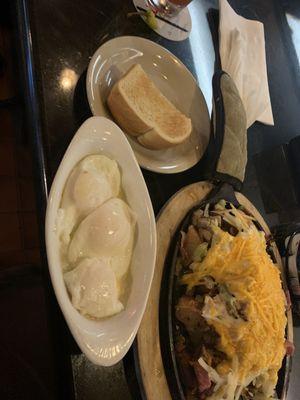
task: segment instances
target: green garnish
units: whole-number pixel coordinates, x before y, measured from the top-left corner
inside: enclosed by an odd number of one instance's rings
[[[154,30],[158,28],[157,20],[153,11],[149,9],[145,12],[146,11],[132,12],[128,13],[127,16],[129,18],[133,16],[141,16],[145,18],[145,22],[147,23],[150,28],[154,29]]]
[[[154,30],[157,29],[158,25],[157,24],[157,20],[153,11],[149,9],[146,12],[146,22],[149,26],[151,28]]]
[[[199,244],[194,251],[193,256],[193,261],[196,262],[202,262],[206,255],[207,255],[207,251],[208,243],[206,242],[202,242],[204,243]]]
[[[226,203],[226,201],[222,199],[215,205],[215,210],[221,211],[225,209]]]

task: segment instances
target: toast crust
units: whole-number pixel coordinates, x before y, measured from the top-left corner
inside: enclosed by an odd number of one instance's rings
[[[137,137],[139,142],[146,147],[153,149],[160,149],[169,147],[180,143],[187,139],[191,134],[192,128],[191,120],[178,110],[159,90],[144,71],[139,64],[135,64],[127,72],[113,87],[108,97],[107,103],[112,114],[119,125],[128,133],[133,136]]]

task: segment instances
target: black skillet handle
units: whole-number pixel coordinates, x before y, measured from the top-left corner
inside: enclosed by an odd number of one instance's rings
[[[209,193],[205,200],[206,203],[216,204],[220,200],[225,200],[231,203],[236,207],[240,206],[240,204],[237,199],[235,194],[235,190],[233,186],[229,183],[225,182],[223,182],[219,184]]]

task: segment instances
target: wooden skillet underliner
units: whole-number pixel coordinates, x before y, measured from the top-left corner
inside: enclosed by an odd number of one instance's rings
[[[159,334],[159,305],[161,282],[164,266],[170,243],[179,225],[190,209],[200,203],[209,193],[213,187],[211,183],[204,181],[189,185],[179,191],[169,200],[161,211],[157,218],[157,254],[155,270],[147,305],[137,336],[137,344],[139,368],[144,389],[147,400],[172,400],[169,390],[166,378],[161,354]],[[241,193],[236,192],[236,198],[256,219],[267,234],[270,234],[270,230],[262,217],[250,201],[245,198]],[[272,246],[277,262],[282,272],[282,262],[275,242]],[[288,340],[293,342],[293,333],[292,329],[288,329]],[[291,321],[291,313],[288,313],[288,326]],[[282,276],[284,280],[284,272]]]

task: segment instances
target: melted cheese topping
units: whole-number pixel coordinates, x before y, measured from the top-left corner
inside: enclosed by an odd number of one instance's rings
[[[190,289],[199,283],[200,279],[206,276],[211,276],[219,283],[226,284],[228,289],[238,300],[246,305],[245,312],[248,321],[239,319],[232,322],[233,318],[225,315],[223,319],[216,317],[217,313],[213,304],[205,308],[209,315],[203,315],[209,324],[213,326],[221,338],[217,347],[227,355],[228,360],[220,364],[217,368],[218,373],[223,377],[231,373],[235,370],[234,364],[238,363],[236,388],[240,392],[241,387],[245,387],[255,379],[259,377],[261,389],[268,396],[272,396],[277,380],[277,374],[285,354],[284,346],[286,321],[285,308],[285,297],[282,289],[279,270],[266,252],[266,242],[263,233],[258,231],[253,225],[234,237],[216,227],[212,244],[204,260],[198,264],[195,272],[182,276],[182,283],[187,284]],[[232,398],[238,398],[234,394]]]

